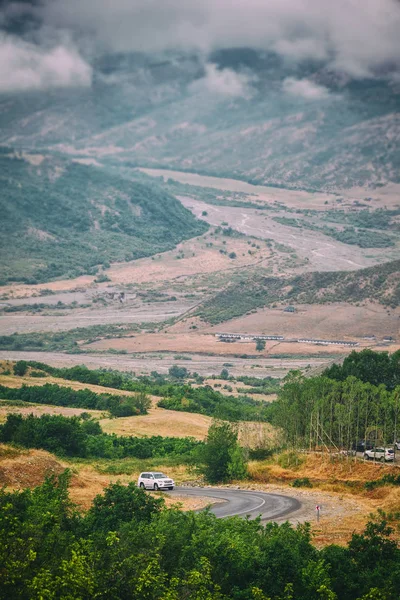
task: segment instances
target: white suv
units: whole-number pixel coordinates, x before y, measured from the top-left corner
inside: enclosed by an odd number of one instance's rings
[[[151,489],[155,491],[165,489],[173,490],[175,484],[173,480],[169,478],[164,474],[160,472],[144,472],[139,475],[137,484],[140,488],[145,489]]]
[[[380,447],[377,447],[370,450],[366,450],[364,454],[365,458],[373,460],[380,460],[381,462],[390,461],[394,461],[394,450],[392,449]]]

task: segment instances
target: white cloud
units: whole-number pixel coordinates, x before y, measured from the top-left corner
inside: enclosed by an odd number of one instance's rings
[[[252,94],[251,84],[253,79],[249,74],[236,72],[228,68],[222,69],[218,69],[217,65],[210,63],[205,66],[205,76],[191,84],[190,89],[193,93],[200,93],[204,91],[226,98],[231,98],[238,97],[249,98]]]
[[[0,35],[0,93],[74,86],[86,86],[91,84],[92,69],[79,55],[77,51],[64,45],[59,45],[49,49],[45,49],[35,44],[24,41],[13,36]]]
[[[159,51],[176,48],[195,49],[205,52],[228,47],[250,47],[276,51],[292,59],[324,59],[331,67],[357,77],[369,76],[388,64],[400,66],[400,2],[396,0],[203,0],[103,0],[43,0],[37,9],[48,26],[71,30],[87,39],[89,35],[101,47],[117,51]]]
[[[319,100],[327,98],[330,94],[329,89],[308,79],[296,79],[292,77],[288,77],[283,82],[283,91],[288,94],[293,96],[300,97],[307,100]]]

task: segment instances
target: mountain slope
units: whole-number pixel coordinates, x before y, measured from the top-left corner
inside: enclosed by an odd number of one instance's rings
[[[212,78],[199,57],[180,54],[156,56],[136,54],[105,57],[95,65],[95,78],[91,89],[16,96],[11,103],[9,97],[0,97],[0,142],[22,148],[45,148],[50,145],[73,155],[99,156],[117,161],[129,160],[133,164],[195,171],[207,174],[242,178],[253,182],[306,189],[335,190],[353,186],[382,185],[388,182],[400,182],[400,86],[383,79],[349,80],[327,71],[317,63],[297,65],[286,62],[275,55],[242,49],[220,51],[209,57],[210,64],[216,65]],[[291,89],[287,82],[305,82],[320,91],[313,98]],[[227,83],[232,80],[238,84],[231,89]]]
[[[2,257],[0,275],[1,281],[45,281],[51,278],[63,276],[74,277],[85,272],[96,272],[96,265],[121,260],[130,260],[170,249],[179,241],[201,234],[207,227],[203,222],[195,220],[190,211],[186,210],[179,201],[156,185],[126,180],[98,168],[34,154],[23,159],[5,150],[0,156],[0,183],[2,191],[0,199],[1,220],[0,225],[0,249]]]
[[[264,277],[250,276],[238,283],[230,286],[203,304],[196,313],[203,319],[212,324],[223,322],[232,318],[241,316],[252,310],[277,302],[304,303],[308,304],[332,302],[359,302],[365,300],[375,301],[394,308],[400,305],[400,259],[377,266],[351,272],[314,272],[303,274],[293,277]]]

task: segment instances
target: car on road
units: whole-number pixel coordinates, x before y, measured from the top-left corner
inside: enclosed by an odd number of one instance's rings
[[[174,481],[162,472],[144,472],[139,475],[137,484],[140,488],[144,489],[159,490],[164,490],[166,489],[173,490],[175,485]]]
[[[353,444],[352,449],[358,452],[365,452],[366,450],[370,450],[373,448],[373,444],[367,440],[359,440],[357,443]]]
[[[382,462],[390,461],[394,461],[394,450],[390,448],[378,447],[369,450],[365,450],[364,457],[370,460],[378,460]]]

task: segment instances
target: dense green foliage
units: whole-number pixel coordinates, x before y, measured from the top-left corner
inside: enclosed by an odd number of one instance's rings
[[[134,395],[128,396],[120,396],[102,393],[96,393],[88,389],[80,390],[74,390],[68,387],[47,383],[41,386],[30,386],[24,385],[19,388],[9,388],[0,384],[0,398],[8,400],[19,400],[32,403],[68,407],[104,410],[108,410],[114,417],[123,417],[141,414],[146,414],[151,403],[150,398],[143,392],[139,392]]]
[[[205,478],[210,483],[219,483],[239,479],[244,479],[247,474],[247,467],[243,449],[239,446],[237,430],[230,423],[213,423],[209,428],[207,437],[204,444],[198,448],[195,454],[195,462],[197,469]]]
[[[181,386],[171,390],[170,396],[166,396],[158,402],[158,406],[167,409],[204,414],[210,416],[220,419],[231,421],[238,421],[242,420],[247,421],[268,421],[270,418],[271,406],[266,403],[262,403],[245,396],[226,396],[214,390],[209,386],[194,388],[187,386]]]
[[[0,426],[0,442],[13,443],[29,448],[41,448],[62,456],[79,457],[84,458],[89,457],[116,458],[133,457],[142,458],[161,457],[169,455],[189,456],[191,452],[201,444],[190,438],[173,438],[154,436],[145,438],[127,437],[105,434],[97,421],[80,417],[66,417],[59,415],[43,415],[37,418],[32,414],[25,418],[16,414],[9,414],[5,423]]]
[[[209,386],[195,388],[190,385],[177,382],[175,378],[187,375],[186,369],[178,366],[171,367],[173,381],[168,381],[161,376],[148,377],[144,376],[133,379],[130,375],[116,371],[91,370],[82,365],[69,368],[61,368],[53,367],[37,361],[28,361],[27,365],[35,369],[39,369],[46,373],[69,380],[75,380],[83,383],[94,384],[112,388],[154,395],[162,398],[157,405],[163,408],[188,412],[200,413],[222,419],[234,421],[245,420],[269,420],[270,406],[256,401],[246,396],[237,397],[224,395],[214,390]]]
[[[156,184],[131,181],[110,173],[103,169],[46,157],[37,168],[25,160],[10,157],[0,152],[0,182],[2,190],[0,205],[2,217],[0,227],[0,251],[3,259],[0,268],[0,278],[3,282],[19,280],[30,282],[39,282],[62,276],[75,277],[83,273],[96,273],[98,266],[113,261],[130,260],[170,249],[180,241],[203,233],[208,228],[204,222],[196,221],[192,215],[179,201]]]
[[[310,304],[332,302],[359,302],[365,300],[375,301],[394,308],[400,305],[400,259],[357,271],[345,272],[312,272],[290,277],[267,277],[251,274],[229,286],[214,297],[208,300],[197,310],[197,314],[203,319],[213,324],[219,323],[242,315],[252,310],[278,302],[303,303]]]
[[[347,547],[330,546],[320,551],[312,546],[309,525],[300,525],[294,528],[288,524],[262,523],[238,518],[218,519],[208,511],[198,514],[165,508],[163,501],[135,487],[133,483],[125,486],[118,483],[110,485],[101,496],[97,496],[88,512],[83,515],[70,500],[68,492],[68,472],[57,478],[49,478],[40,487],[13,492],[0,491],[0,600],[127,600],[140,598],[153,600],[397,600],[400,587],[400,550],[390,538],[391,530],[384,519],[369,523],[362,534],[354,535]]]
[[[342,381],[351,376],[355,377],[364,382],[368,382],[374,385],[384,384],[389,390],[393,390],[396,386],[400,386],[400,350],[390,354],[387,352],[375,352],[369,349],[365,349],[359,352],[353,351],[346,357],[341,365],[335,364],[323,372],[325,376],[331,379]]]
[[[287,377],[284,385],[274,406],[276,412],[273,416],[274,422],[285,431],[288,442],[298,447],[321,446],[351,449],[360,439],[369,439],[375,445],[391,445],[400,435],[400,386],[389,392],[383,384],[376,386],[350,376],[342,381],[335,381],[325,376],[309,378],[305,378],[299,373],[294,372]]]

